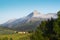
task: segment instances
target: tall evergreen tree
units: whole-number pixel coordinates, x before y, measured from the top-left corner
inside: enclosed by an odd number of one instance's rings
[[[58,14],[58,19],[57,19],[59,27],[60,27],[60,11],[58,11],[57,16]]]
[[[58,28],[57,32],[58,38],[60,40],[60,11],[58,11],[57,16],[58,14],[57,25],[58,23]]]

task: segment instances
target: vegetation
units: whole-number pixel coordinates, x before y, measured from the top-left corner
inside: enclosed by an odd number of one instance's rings
[[[41,22],[40,26],[35,30],[35,33],[34,31],[31,37],[30,36],[31,40],[60,40],[60,11],[57,13],[58,17],[59,18],[55,19],[51,18],[51,20],[48,19],[48,21],[45,21]]]
[[[7,29],[9,28],[0,27],[0,40],[30,40],[29,36],[30,38],[30,34],[28,33],[24,34],[20,34],[17,32],[16,32],[13,30]]]
[[[0,28],[0,34],[4,34],[2,35],[7,34],[14,34],[14,31],[7,28],[1,27]]]
[[[0,40],[30,40],[30,37],[29,39],[30,34],[8,34],[10,35],[4,34],[6,35],[0,35]]]

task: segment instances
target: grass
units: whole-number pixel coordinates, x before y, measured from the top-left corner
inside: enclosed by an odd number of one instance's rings
[[[13,40],[30,40],[29,36],[31,35],[29,34],[7,34],[5,35],[0,35],[0,39],[3,40],[6,36],[8,39],[9,40],[10,40],[11,37]]]

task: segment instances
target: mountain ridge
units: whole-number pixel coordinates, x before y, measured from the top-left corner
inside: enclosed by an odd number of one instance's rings
[[[35,11],[31,13],[27,16],[23,18],[20,18],[15,20],[10,23],[9,24],[9,20],[8,23],[3,24],[1,25],[15,30],[23,31],[34,30],[36,27],[37,26],[41,23],[41,21],[47,20],[52,18],[56,19],[57,18],[57,14],[42,14],[38,12],[35,10]]]

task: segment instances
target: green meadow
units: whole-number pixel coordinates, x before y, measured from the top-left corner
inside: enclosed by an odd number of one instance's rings
[[[30,40],[29,36],[31,35],[29,34],[21,34],[15,33],[17,34],[8,34],[0,35],[0,40]]]

